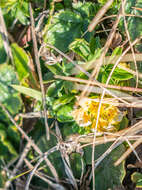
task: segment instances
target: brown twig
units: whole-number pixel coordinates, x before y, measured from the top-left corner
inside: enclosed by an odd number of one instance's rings
[[[90,81],[90,85],[95,85],[100,87],[101,86],[107,88],[115,89],[120,90],[126,91],[137,92],[142,92],[142,89],[138,88],[128,87],[122,86],[108,85],[101,83],[97,81]],[[70,81],[83,83],[88,84],[88,80],[82,79],[81,78],[69,77],[57,75],[53,76],[57,79],[57,78],[60,79]]]
[[[124,137],[127,135],[133,135],[137,134],[142,131],[142,126],[141,128],[142,124],[142,121],[140,121],[134,125],[133,126],[128,128],[121,131],[120,130],[121,136],[117,138],[115,142],[108,148],[110,149],[107,149],[107,151],[103,153],[97,161],[95,165],[95,167],[97,167],[103,159],[111,153],[111,151],[117,147],[123,142],[122,139]]]
[[[94,65],[94,68],[92,72],[90,77],[89,78],[88,85],[86,85],[86,87],[82,93],[81,92],[80,99],[82,99],[85,95],[86,97],[86,93],[88,88],[89,88],[90,84],[90,82],[94,77],[95,75],[95,80],[98,76],[98,74],[103,63],[104,58],[111,44],[114,37],[115,33],[116,30],[122,15],[122,9],[120,8],[118,16],[113,26],[111,31],[110,32],[104,47],[102,51],[102,53],[99,59],[99,61],[97,65]],[[89,93],[87,94],[88,96],[89,94]]]
[[[99,62],[99,59],[95,60],[93,60],[82,65],[81,68],[87,71],[88,70],[93,69],[95,64],[96,66]],[[120,56],[115,56],[112,60],[111,56],[108,56],[104,57],[104,59],[103,64],[106,65],[112,63],[110,64],[115,64],[115,63],[118,59]],[[132,62],[133,58],[133,55],[130,53],[128,53],[123,56],[121,56],[120,63],[121,62]],[[122,69],[127,71],[136,76],[137,74],[136,72],[131,69],[125,67],[120,64],[119,64],[116,66]],[[135,54],[135,57],[136,61],[142,61],[142,55],[141,53],[139,54]],[[72,74],[78,74],[79,71],[78,68],[75,67],[72,71]],[[142,78],[142,73],[137,72],[139,73],[138,74],[139,78]]]
[[[115,148],[121,143],[117,141],[120,139],[118,138],[110,147],[100,158],[96,165],[97,167],[98,165],[105,157],[107,155]],[[99,121],[99,117],[101,106],[101,104],[105,94],[105,91],[103,91],[99,105],[97,118],[96,125],[95,129],[97,129],[98,121]],[[119,59],[118,59],[115,64],[113,68],[110,73],[108,78],[106,84],[108,84],[113,72],[114,72],[114,70],[119,62]],[[135,45],[138,41],[139,40],[142,38],[141,36],[140,38],[135,40],[132,44],[133,45]],[[130,48],[129,46],[123,53],[122,55],[126,53],[127,53],[127,52]],[[96,144],[92,145],[95,146],[95,145]],[[92,155],[94,156],[93,153]],[[93,167],[94,169],[94,164]]]
[[[137,66],[136,59],[133,46],[132,45],[129,32],[128,29],[127,22],[125,16],[125,5],[123,0],[122,1],[122,12],[124,21],[124,25],[126,33],[130,46],[132,54],[133,60],[135,65],[136,73],[136,89],[138,85],[138,70]]]
[[[38,167],[39,165],[40,167],[40,165],[43,161],[47,159],[47,156],[50,156],[48,155],[56,151],[57,149],[56,145],[55,147],[53,147],[45,153],[44,152],[44,156],[43,154],[42,156],[38,161],[29,175],[25,186],[25,190],[29,190],[29,186],[32,178],[36,171]]]
[[[116,166],[118,166],[122,161],[126,159],[133,150],[133,149],[135,149],[138,145],[142,143],[142,137],[140,138],[134,143],[133,143],[132,147],[134,148],[132,149],[131,147],[127,149],[127,151],[113,164]]]
[[[46,104],[46,100],[45,91],[42,78],[42,74],[40,64],[38,53],[37,42],[35,32],[35,27],[34,20],[33,16],[32,11],[31,3],[29,3],[30,21],[31,19],[31,28],[33,43],[35,58],[35,60],[37,68],[39,78],[41,91],[42,93],[42,100],[44,112],[45,120],[44,118],[46,130],[47,141],[48,140],[50,139],[49,127],[47,121],[47,117]]]
[[[74,190],[78,190],[78,187],[74,176],[72,171],[70,167],[70,161],[69,156],[66,150],[65,152],[64,149],[60,148],[59,147],[60,154],[61,152],[61,157],[64,164],[65,170],[66,173],[68,177],[70,182],[73,186]],[[55,122],[56,130],[56,135],[59,137],[58,140],[59,145],[63,142],[62,136],[57,122]],[[61,147],[62,147],[62,146],[58,146]]]
[[[31,145],[31,144],[32,143],[28,142],[23,151],[22,154],[21,154],[18,162],[14,168],[10,176],[9,177],[9,178],[13,178],[14,176],[17,172],[19,168],[22,164],[26,156],[30,149]],[[10,179],[9,182],[8,180],[5,184],[5,189],[8,189],[11,183]]]
[[[65,190],[64,187],[59,184],[57,184],[54,182],[53,182],[47,178],[45,177],[44,176],[41,172],[37,171],[35,171],[35,176],[39,177],[41,179],[51,186],[53,188],[56,190]],[[34,168],[30,162],[26,159],[24,159],[24,160],[26,164],[29,168],[31,170],[35,169]]]
[[[31,145],[34,149],[39,155],[43,155],[42,151],[39,149],[39,148],[29,136],[24,132],[22,128],[18,126],[18,125],[10,114],[2,103],[0,101],[0,106],[10,120],[15,126],[24,137]],[[50,161],[50,159],[49,161],[46,157],[45,161],[46,163],[49,167],[52,173],[56,180],[57,182],[59,178],[58,179],[58,175],[54,167]]]
[[[113,2],[113,0],[108,0],[105,5],[101,8],[95,16],[94,18],[88,27],[88,31],[91,32],[93,31],[96,26],[99,22],[100,20],[107,11]]]
[[[76,64],[70,57],[66,55],[61,51],[52,45],[48,43],[47,43],[42,46],[44,47],[46,45],[50,47],[51,48],[52,48],[64,57],[74,65],[82,72],[85,74],[87,75],[85,76],[91,77],[91,74],[83,69],[80,65]],[[105,91],[113,97],[116,97],[115,94],[114,94],[109,90],[101,86],[99,86],[103,89],[105,89]],[[125,102],[122,100],[121,101],[127,104],[128,104],[125,100]],[[93,79],[93,81],[97,81],[95,80]],[[119,98],[118,98],[119,100],[121,99]]]

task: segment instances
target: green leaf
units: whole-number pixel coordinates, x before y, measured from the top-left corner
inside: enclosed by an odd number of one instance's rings
[[[97,10],[98,12],[100,6],[96,3],[88,2],[79,2],[78,0],[78,3],[73,3],[73,7],[76,13],[79,13],[77,14],[81,15],[82,19],[83,20],[81,29],[83,36],[83,37],[88,43],[90,40],[90,38],[94,36],[94,31],[92,32],[85,32],[88,30],[88,26],[92,20],[94,16],[95,14],[96,16]],[[80,37],[82,37],[81,35]]]
[[[83,18],[87,18],[92,19],[93,16],[94,18],[94,16],[97,12],[99,8],[99,5],[95,3],[89,2],[85,2],[81,3],[83,2],[79,2],[77,3],[73,3],[73,8],[79,13],[80,13]]]
[[[24,25],[28,24],[28,20],[23,11],[21,8],[22,7],[17,7],[16,14],[16,18]]]
[[[94,35],[90,40],[89,46],[90,44],[90,50],[92,54],[96,54],[97,51],[102,48],[100,40],[100,39],[99,35],[98,37],[94,37]]]
[[[115,81],[115,80],[119,81],[123,81],[128,80],[134,77],[133,76],[131,73],[130,73],[122,69],[117,67],[114,71],[111,77],[111,81],[112,85]],[[101,68],[101,72],[99,73],[99,77],[98,77],[100,82],[101,82],[105,83],[108,78],[109,75],[114,65],[112,64],[108,64],[110,65],[104,66]]]
[[[21,82],[22,83],[24,82],[27,77],[28,79],[29,74],[29,70],[28,65],[29,59],[25,51],[15,43],[14,42],[11,46],[14,60],[14,65],[15,63],[16,68],[19,78],[19,79]]]
[[[69,49],[76,53],[77,54],[81,57],[86,61],[90,60],[89,59],[89,57],[91,53],[89,46],[89,43],[87,42],[83,39],[76,39],[75,41],[70,44]]]
[[[60,109],[58,108],[69,103],[72,101],[74,101],[72,100],[76,98],[74,96],[70,94],[68,95],[65,94],[59,98],[58,99],[54,101],[53,107],[53,111],[54,110]]]
[[[74,67],[73,63],[69,62],[69,63],[65,60],[63,59],[62,63],[62,67],[64,75],[68,76],[69,75],[70,75],[72,70]]]
[[[122,47],[116,47],[113,51],[111,56],[112,60],[115,56],[117,56],[121,55],[123,50]]]
[[[12,141],[15,146],[19,145],[17,144],[20,143],[20,135],[18,129],[17,130],[16,126],[10,125],[9,126],[7,130],[7,133],[8,139]]]
[[[0,67],[0,100],[12,114],[14,114],[18,112],[18,111],[21,107],[21,100],[18,92],[14,90],[11,86],[13,84],[18,84],[18,81],[15,73],[12,67],[6,64],[1,64]]]
[[[125,152],[125,148],[123,144],[119,146],[119,147],[112,151],[112,153],[107,157],[105,159],[96,170],[96,174],[95,172],[96,178],[96,189],[106,190],[106,189],[110,188],[114,189],[117,186],[122,184],[122,181],[125,175],[125,171],[124,162],[120,164],[120,165],[116,167],[114,166],[114,162]],[[106,145],[101,145],[104,152],[104,146]],[[98,147],[98,148],[100,152],[100,147]],[[103,184],[102,182],[103,180]]]
[[[133,78],[133,75],[130,73],[122,69],[118,68],[117,67],[112,75],[112,78],[120,81],[132,79],[130,78]]]
[[[121,1],[119,0],[114,0],[110,8],[111,9],[111,13],[112,11],[114,15],[116,11],[117,13],[118,11],[119,10]],[[108,1],[106,0],[98,0],[98,1],[101,5],[102,6]]]
[[[62,107],[61,107],[57,113],[57,117],[58,121],[63,122],[69,122],[74,121],[74,120],[71,114],[72,110],[72,107],[70,105],[66,105]]]
[[[108,64],[110,64],[113,59],[115,59],[116,56],[120,56],[122,53],[123,49],[120,47],[116,47],[113,51],[107,63]]]
[[[138,188],[142,188],[142,174],[138,172],[134,172],[131,176],[132,181],[135,183],[136,183],[136,187]]]
[[[24,25],[28,24],[29,11],[28,8],[28,2],[24,1],[9,0],[5,1],[7,0],[1,0],[0,5],[0,7],[5,8],[7,12],[8,13],[12,15],[13,18],[16,18]],[[9,12],[10,10],[10,13]]]
[[[82,177],[81,176],[82,169],[81,156],[79,153],[72,153],[70,157],[71,168],[75,177],[78,178]]]
[[[14,65],[15,63],[17,74],[18,72],[19,79],[21,83],[22,84],[26,86],[30,85],[28,84],[27,84],[26,80],[29,79],[30,83],[31,83],[35,86],[36,86],[36,82],[32,75],[31,71],[28,65],[29,65],[30,61],[29,57],[23,49],[15,43],[14,42],[11,46],[14,60]]]
[[[13,156],[17,156],[17,153],[10,141],[8,140],[6,131],[6,127],[5,127],[2,125],[0,125],[0,148],[1,146],[0,153],[0,157],[4,157],[8,159],[9,161]]]
[[[5,49],[3,43],[2,35],[0,33],[0,58],[1,56],[0,60],[0,64],[1,64],[5,62],[6,62],[7,55],[5,51]]]
[[[114,163],[125,151],[125,147],[122,143],[121,145],[112,151],[100,164],[95,170],[95,180],[96,190],[100,190],[113,189],[116,187],[114,186],[118,186],[122,184],[122,181],[125,175],[125,171],[124,162],[115,168]],[[95,147],[95,160],[96,160],[110,147],[111,143],[107,143],[105,144],[99,145]],[[84,154],[85,160],[87,164],[91,164],[92,162],[92,148],[90,147],[86,147],[84,150]]]
[[[11,85],[11,87],[12,87],[21,93],[22,93],[35,99],[39,101],[42,101],[42,96],[41,92],[33,89],[29,88],[19,85]]]
[[[73,12],[69,11],[60,11],[59,13],[55,14],[55,15],[52,20],[52,24],[49,27],[47,32],[44,38],[44,41],[49,43],[53,45],[60,50],[64,52],[66,52],[68,51],[68,47],[70,43],[74,41],[75,38],[79,38],[81,36],[81,32],[82,18],[77,14]]]
[[[72,89],[73,91],[75,89],[74,84],[73,82],[69,81],[64,81],[63,84],[64,88],[66,93],[72,93]]]
[[[129,17],[127,18],[128,28],[129,33],[132,40],[132,41],[141,36],[142,34],[142,25],[141,23],[142,19],[135,16],[136,17]],[[141,10],[137,10],[131,7],[135,7],[142,8],[142,1],[140,0],[127,0],[126,4],[126,8],[125,9],[127,10],[125,10],[127,14],[137,15],[138,16],[142,16],[142,12]],[[137,46],[136,44],[137,49],[142,52],[142,45],[140,42]],[[121,29],[124,30],[124,28]]]
[[[44,82],[43,83],[45,84],[50,83],[55,81],[54,74],[53,73],[49,71],[50,72],[46,72],[43,77]]]
[[[45,66],[55,75],[64,75],[63,69],[61,65],[59,63],[55,63],[57,64],[51,65],[46,64]]]
[[[56,97],[63,88],[63,81],[57,81],[53,83],[48,87],[46,94],[48,95],[46,96],[52,97]]]
[[[4,8],[7,7],[11,7],[18,1],[16,0],[1,0],[0,3],[0,7]]]
[[[46,136],[45,129],[43,125],[41,126],[41,123],[39,123],[35,126],[35,130],[33,130],[31,136],[32,134],[32,137],[42,152],[46,152],[47,151],[51,148],[57,145],[57,140],[55,136],[51,134],[50,135],[50,141],[47,141]],[[60,152],[59,151],[55,151],[55,152],[50,154],[49,157],[48,157],[51,162],[55,168],[59,176],[59,177],[63,178],[61,177],[66,177],[64,169],[63,170],[64,166],[61,158]],[[45,167],[45,172],[49,172],[48,173],[49,176],[53,176],[50,170],[52,168],[47,167],[46,169]],[[31,152],[31,160],[35,156],[32,150]],[[51,123],[48,118],[49,125],[50,127]],[[54,129],[52,129],[54,132],[55,133]],[[41,127],[39,127],[40,124]]]

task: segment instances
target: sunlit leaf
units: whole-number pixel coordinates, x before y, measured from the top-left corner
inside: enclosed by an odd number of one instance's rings
[[[56,100],[55,101],[53,105],[53,110],[57,110],[58,108],[71,102],[72,100],[73,102],[74,96],[69,94],[70,95],[66,95],[66,94],[62,96]]]
[[[89,57],[91,54],[90,48],[89,47],[89,43],[88,43],[83,39],[76,39],[75,41],[70,44],[69,49],[73,51],[80,56],[85,60],[88,61]]]
[[[18,85],[11,85],[11,87],[12,87],[21,93],[22,93],[39,101],[42,101],[42,96],[41,92],[33,89]]]
[[[77,14],[73,13],[75,12],[67,11],[60,11],[60,13],[57,13],[52,20],[52,24],[49,27],[47,32],[45,36],[45,42],[47,42],[53,45],[59,49],[64,52],[67,52],[69,44],[76,38],[78,38],[82,35],[81,34],[82,18]]]
[[[142,174],[138,172],[134,172],[131,176],[132,181],[135,183],[137,188],[142,188]]]
[[[47,64],[45,65],[53,74],[58,75],[64,75],[62,67],[59,63],[55,63],[57,64],[49,65]]]
[[[21,107],[21,100],[18,92],[11,87],[12,84],[18,84],[18,81],[15,73],[12,67],[6,64],[1,64],[0,67],[0,100],[6,107],[10,112],[14,114],[18,112],[18,111]]]
[[[53,83],[48,87],[46,94],[50,97],[56,97],[58,94],[63,88],[63,81],[57,81]]]
[[[66,105],[62,107],[61,107],[57,113],[57,117],[58,121],[63,122],[70,122],[74,120],[71,114],[72,111],[72,107],[70,105]]]
[[[0,126],[0,147],[1,145],[0,153],[0,157],[4,157],[10,160],[11,157],[12,159],[12,156],[17,156],[17,153],[10,141],[8,139],[6,131],[6,127],[5,127],[1,125]]]
[[[12,51],[14,60],[14,65],[15,63],[17,74],[18,72],[19,79],[21,83],[22,84],[26,86],[29,86],[28,82],[27,82],[29,78],[30,83],[34,85],[35,86],[36,86],[36,82],[34,78],[33,77],[33,76],[29,67],[30,61],[29,57],[25,51],[19,46],[15,43],[14,43],[10,46],[12,47]]]

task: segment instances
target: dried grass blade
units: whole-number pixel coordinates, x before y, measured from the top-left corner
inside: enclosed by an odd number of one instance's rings
[[[113,0],[108,0],[104,6],[100,9],[90,24],[88,28],[88,31],[91,32],[93,31],[96,26],[99,22],[100,20],[107,11],[113,2]]]

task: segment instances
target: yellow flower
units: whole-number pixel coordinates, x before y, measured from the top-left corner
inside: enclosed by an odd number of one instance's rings
[[[73,112],[72,113],[72,117],[73,115],[74,119],[80,127],[86,127],[87,131],[89,125],[90,132],[95,130],[96,123],[98,112],[99,102],[96,102],[90,99],[84,98],[84,102],[83,100],[81,101],[80,108],[75,108]],[[100,111],[99,119],[97,128],[97,132],[112,132],[117,131],[117,126],[121,121],[124,115],[117,107],[110,104],[102,103]]]

